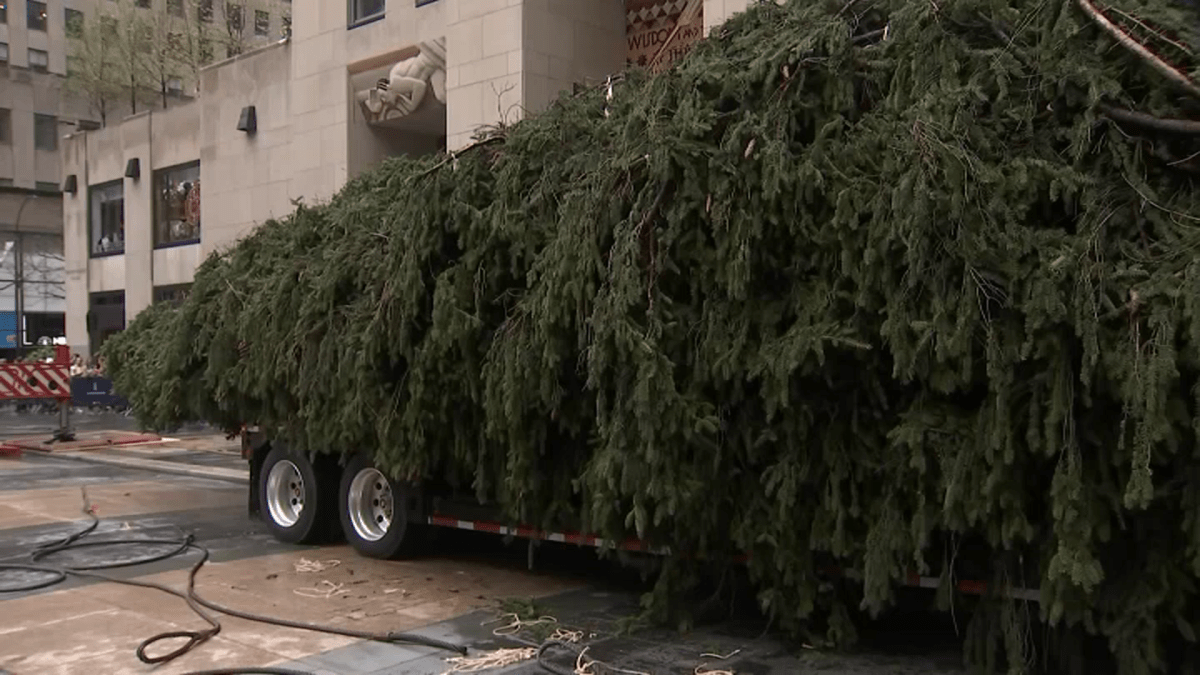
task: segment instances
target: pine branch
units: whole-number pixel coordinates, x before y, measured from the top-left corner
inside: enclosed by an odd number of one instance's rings
[[[1120,44],[1132,53],[1136,55],[1169,80],[1193,96],[1200,97],[1200,87],[1185,74],[1164,61],[1110,20],[1089,0],[1077,0],[1078,5],[1099,27],[1110,35]]]
[[[1200,135],[1200,121],[1183,119],[1161,118],[1144,113],[1116,107],[1100,101],[1097,105],[1102,114],[1115,121],[1131,125],[1146,130],[1185,135]]]

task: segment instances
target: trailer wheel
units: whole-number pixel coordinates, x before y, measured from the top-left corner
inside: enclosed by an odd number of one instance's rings
[[[258,492],[260,513],[268,527],[276,538],[287,543],[308,543],[323,538],[333,506],[328,486],[330,478],[320,481],[309,459],[301,454],[291,452],[281,445],[276,445],[266,455],[259,474]]]
[[[339,493],[339,514],[345,539],[361,554],[367,557],[385,559],[400,557],[411,553],[419,526],[408,522],[408,501],[410,491],[404,483],[393,480],[374,466],[373,462],[364,455],[358,454],[351,459],[343,472]]]

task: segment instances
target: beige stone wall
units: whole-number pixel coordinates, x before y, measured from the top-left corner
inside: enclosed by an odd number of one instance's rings
[[[199,149],[195,154],[201,161],[201,247],[203,255],[224,247],[245,235],[257,224],[292,211],[291,196],[307,193],[294,191],[296,176],[320,167],[320,156],[315,160],[295,143],[312,141],[292,132],[300,115],[292,114],[293,93],[289,85],[294,61],[293,46],[279,43],[202,71],[203,95],[199,102]],[[246,105],[256,107],[258,131],[251,135],[237,129],[240,113]]]
[[[723,23],[729,18],[735,14],[745,10],[749,6],[763,0],[704,0],[704,20],[706,33]],[[784,0],[775,0],[780,3]]]
[[[90,349],[87,322],[90,292],[125,291],[125,314],[127,322],[152,303],[154,287],[189,282],[200,259],[200,245],[188,245],[156,250],[154,238],[154,171],[200,159],[199,110],[197,104],[135,115],[114,126],[92,132],[70,135],[62,140],[62,179],[74,174],[79,188],[74,195],[64,192],[61,203],[66,273],[67,339],[72,350],[86,355]],[[90,188],[116,180],[123,182],[125,215],[125,254],[91,258],[89,198]],[[137,179],[124,176],[128,160],[138,158],[141,173]]]
[[[481,125],[515,121],[522,117],[523,90],[523,70],[522,43],[524,35],[523,0],[440,0],[446,13],[447,83],[447,145],[451,150],[468,144],[475,130]]]
[[[480,125],[515,122],[525,115],[543,110],[562,90],[570,90],[574,83],[600,79],[625,67],[625,17],[623,3],[603,0],[442,0],[446,5],[448,67],[447,72],[448,104],[447,123],[448,147],[457,148],[467,144]]]
[[[594,82],[624,69],[627,48],[625,39],[626,21],[623,4],[619,2],[581,2],[570,0],[524,0],[524,32],[523,53],[525,93],[524,107],[531,111],[542,111],[563,91],[570,92],[574,83]]]

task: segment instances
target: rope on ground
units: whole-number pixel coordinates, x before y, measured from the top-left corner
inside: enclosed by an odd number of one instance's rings
[[[300,596],[309,598],[328,599],[337,595],[348,593],[343,587],[344,583],[335,583],[328,580],[321,580],[316,586],[309,588],[298,588],[293,590],[293,593]]]
[[[333,559],[329,560],[319,561],[310,560],[306,558],[301,558],[299,562],[294,563],[294,570],[298,573],[319,573],[337,566],[341,564],[340,560]]]
[[[537,655],[537,648],[506,648],[471,657],[453,657],[445,660],[451,667],[441,675],[449,675],[453,673],[471,673],[504,667],[532,659]]]
[[[708,669],[708,663],[702,663],[695,668],[694,675],[735,675],[734,671],[730,669]],[[700,658],[714,658],[720,660],[726,660],[740,653],[742,649],[738,649],[725,655],[721,655],[713,653],[702,653]]]
[[[515,613],[505,613],[494,619],[483,622],[481,625],[487,625],[507,620],[510,622],[505,625],[497,628],[493,630],[493,635],[503,637],[507,637],[519,633],[522,629],[538,625],[543,625],[549,623],[557,623],[557,618],[550,616],[544,616],[534,620],[523,620]]]

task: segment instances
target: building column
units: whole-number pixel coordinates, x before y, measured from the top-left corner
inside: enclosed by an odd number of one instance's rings
[[[733,15],[744,10],[749,6],[760,0],[704,0],[704,18],[705,34],[709,33],[715,27],[720,25]]]
[[[121,145],[124,149],[124,163],[127,168],[131,160],[138,159],[140,176],[136,177],[125,176],[124,181],[125,243],[125,314],[127,326],[144,309],[151,304],[153,297],[153,266],[152,257],[154,245],[153,224],[153,173],[151,167],[151,143],[152,113],[147,112],[126,120],[120,127]]]
[[[87,138],[85,133],[76,133],[63,139],[63,174],[65,179],[75,176],[75,193],[63,192],[63,235],[66,307],[65,312],[65,323],[67,343],[73,353],[81,354],[86,358],[90,357],[90,340],[88,322],[90,303],[88,271],[90,236],[88,229],[88,197]]]

